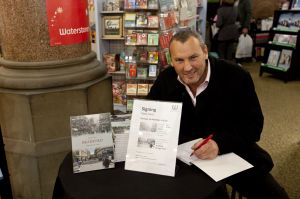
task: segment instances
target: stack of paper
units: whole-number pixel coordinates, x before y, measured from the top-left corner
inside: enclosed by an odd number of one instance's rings
[[[235,174],[243,171],[253,167],[253,165],[252,165],[234,153],[230,153],[222,155],[217,156],[215,159],[211,160],[203,160],[199,159],[194,155],[190,157],[191,152],[194,151],[190,148],[194,145],[194,143],[198,142],[202,138],[194,140],[187,142],[178,146],[177,158],[182,161],[189,165],[193,164],[199,168],[207,174],[216,181],[216,182]]]

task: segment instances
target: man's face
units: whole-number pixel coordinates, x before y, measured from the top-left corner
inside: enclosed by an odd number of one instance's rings
[[[185,43],[180,43],[182,42],[173,40],[170,46],[170,49],[172,64],[183,82],[191,87],[196,87],[200,85],[204,80],[206,76],[206,60],[208,56],[207,48],[202,49],[198,40],[194,37],[190,37]]]

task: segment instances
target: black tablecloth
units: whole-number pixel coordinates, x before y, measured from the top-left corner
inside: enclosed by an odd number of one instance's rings
[[[223,198],[226,194],[226,190],[224,184],[221,182],[215,182],[201,170],[194,166],[189,166],[177,160],[176,173],[175,177],[171,177],[145,173],[141,172],[129,171],[124,169],[124,162],[115,164],[115,168],[73,174],[72,159],[71,153],[69,153],[61,164],[53,193],[53,199],[58,199],[62,198],[67,199],[118,199],[122,198],[143,199],[182,199],[195,198],[199,199],[210,198],[218,199]]]

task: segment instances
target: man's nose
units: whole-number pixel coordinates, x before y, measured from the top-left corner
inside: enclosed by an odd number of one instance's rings
[[[184,70],[187,71],[191,70],[192,68],[191,64],[189,60],[185,60],[184,63]]]

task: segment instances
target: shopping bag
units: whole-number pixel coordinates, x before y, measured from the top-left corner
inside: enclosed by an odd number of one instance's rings
[[[241,34],[239,38],[239,39],[236,51],[236,58],[245,58],[252,57],[253,40],[252,39],[249,35],[250,34]]]

